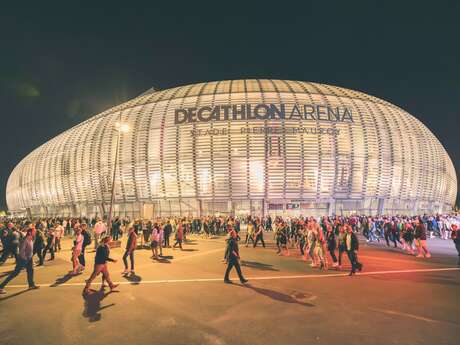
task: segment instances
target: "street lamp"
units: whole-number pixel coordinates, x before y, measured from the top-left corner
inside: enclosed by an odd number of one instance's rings
[[[112,220],[113,206],[115,195],[115,186],[116,170],[118,158],[119,149],[121,133],[126,133],[130,131],[130,127],[128,124],[120,122],[116,122],[115,124],[115,128],[113,128],[117,131],[117,135],[116,150],[114,164],[113,169],[113,173],[111,191],[111,200],[108,218],[107,221],[107,225],[108,231],[111,235],[112,225]]]

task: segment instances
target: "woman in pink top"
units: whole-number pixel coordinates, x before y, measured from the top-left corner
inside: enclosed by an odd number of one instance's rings
[[[151,242],[152,256],[152,258],[157,259],[158,259],[158,248],[159,244],[160,236],[158,225],[155,225],[152,231],[151,238],[150,237]]]
[[[82,249],[83,241],[83,234],[82,236],[80,227],[76,227],[75,229],[75,233],[76,237],[74,242],[74,246],[72,250],[72,257],[73,269],[71,272],[72,275],[76,275],[82,272],[82,267],[79,262],[78,258],[81,253]]]

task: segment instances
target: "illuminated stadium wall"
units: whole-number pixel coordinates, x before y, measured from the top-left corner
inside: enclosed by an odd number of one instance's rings
[[[317,83],[277,80],[237,80],[202,83],[158,91],[151,91],[95,116],[57,136],[32,152],[15,167],[7,183],[7,201],[10,211],[35,215],[100,215],[108,211],[117,137],[115,122],[127,123],[132,130],[120,134],[120,146],[116,175],[115,214],[150,217],[156,215],[261,214],[310,215],[364,213],[368,214],[387,213],[410,214],[450,210],[456,198],[457,188],[456,174],[452,162],[436,137],[418,120],[400,108],[380,99],[355,91]]]

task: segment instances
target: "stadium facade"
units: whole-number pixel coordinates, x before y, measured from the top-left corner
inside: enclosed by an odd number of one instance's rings
[[[456,173],[450,159],[442,145],[426,126],[404,110],[383,100],[353,90],[316,83],[279,80],[236,80],[194,84],[160,91],[150,90],[131,100],[101,113],[66,131],[34,150],[15,167],[7,183],[7,201],[10,212],[38,216],[90,216],[106,214],[110,203],[113,168],[116,161],[114,214],[136,217],[221,214],[244,215],[308,215],[364,213],[369,214],[410,214],[442,212],[452,209],[457,193]],[[115,123],[129,124],[130,132],[123,133],[115,131]],[[117,138],[120,144],[116,159]]]

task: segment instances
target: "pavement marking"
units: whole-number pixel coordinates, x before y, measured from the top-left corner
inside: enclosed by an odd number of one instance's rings
[[[417,258],[413,255],[411,255],[403,256],[407,259],[401,259],[387,258],[376,256],[363,255],[359,255],[358,258],[365,258],[378,260],[382,261],[397,262],[406,263],[410,262],[417,263],[425,262],[432,263],[434,262],[427,261],[422,261],[424,260],[428,260],[430,259],[425,259]],[[435,264],[439,264],[435,262],[433,263]],[[410,259],[415,259],[413,260]]]
[[[444,321],[442,321],[436,320],[420,316],[412,314],[401,312],[391,310],[372,308],[368,308],[371,310],[387,314],[391,315],[395,315],[400,316],[411,318],[422,321],[433,323],[440,323]]]
[[[113,282],[114,284],[127,285],[155,284],[178,283],[207,282],[222,282],[224,278],[221,277],[217,278],[204,278],[182,279],[172,279],[150,280],[142,280],[138,282],[120,281]],[[295,279],[327,278],[338,277],[344,277],[348,276],[348,273],[335,273],[333,274],[321,274],[299,275],[272,276],[258,277],[247,277],[250,281],[259,280],[272,280]],[[389,274],[412,273],[441,272],[439,271],[460,271],[460,267],[450,267],[448,268],[420,269],[398,270],[366,272],[356,273],[356,276],[381,275]],[[76,282],[74,283],[65,283],[53,287],[70,286],[85,286],[85,282]],[[17,285],[8,285],[7,288],[26,288],[29,286],[25,284],[21,284]],[[36,284],[41,287],[50,287],[55,284],[55,282],[52,283]],[[93,285],[101,285],[96,283]]]

